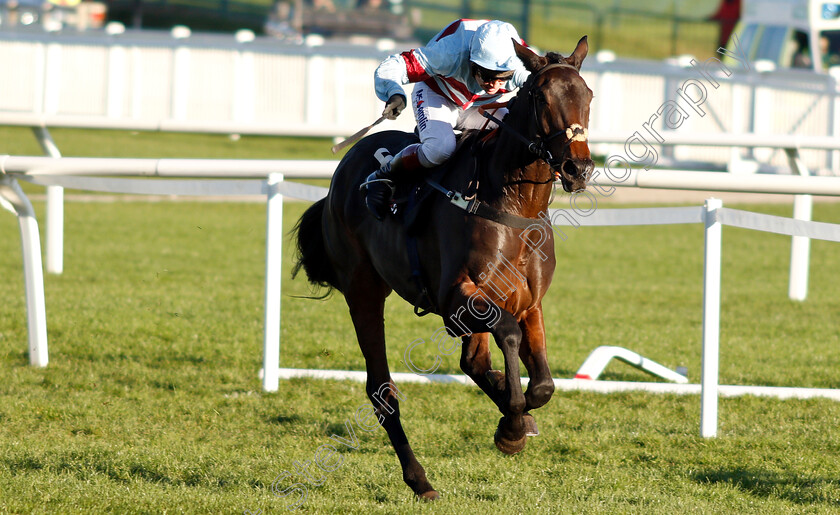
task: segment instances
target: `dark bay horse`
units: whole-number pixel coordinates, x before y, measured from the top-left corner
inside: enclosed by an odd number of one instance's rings
[[[546,404],[555,390],[548,363],[541,301],[552,280],[555,264],[553,236],[546,214],[556,177],[567,192],[583,191],[593,166],[586,138],[592,93],[578,72],[589,48],[585,36],[568,58],[552,52],[543,57],[516,43],[517,55],[532,74],[513,100],[496,136],[485,143],[477,163],[468,148],[461,148],[446,165],[451,168],[441,182],[446,189],[463,191],[474,177],[478,177],[477,195],[486,216],[471,215],[436,192],[428,205],[426,220],[413,231],[427,291],[412,275],[406,227],[392,216],[379,223],[367,210],[358,188],[365,177],[380,165],[374,156],[385,151],[393,155],[416,138],[411,134],[393,131],[370,135],[351,149],[337,167],[327,197],[309,207],[296,226],[299,257],[295,272],[302,268],[310,282],[343,292],[366,363],[368,394],[399,458],[404,480],[420,498],[434,499],[438,497],[413,453],[399,419],[398,391],[391,381],[385,350],[384,303],[391,290],[413,303],[422,298],[430,300],[431,310],[442,317],[449,334],[462,340],[461,368],[495,403],[503,415],[493,439],[500,450],[511,455],[525,448],[526,434],[536,433],[536,423],[529,412]],[[489,344],[491,334],[504,355],[504,372],[492,369]],[[520,358],[531,378],[524,394],[520,383]]]

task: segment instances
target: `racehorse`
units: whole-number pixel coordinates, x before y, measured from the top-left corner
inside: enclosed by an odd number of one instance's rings
[[[527,436],[538,433],[531,411],[546,404],[555,390],[546,355],[545,332],[541,301],[551,282],[555,267],[554,244],[547,213],[556,178],[568,193],[584,191],[593,167],[587,140],[590,105],[593,95],[578,71],[589,49],[585,35],[568,58],[550,51],[544,57],[515,42],[516,53],[531,74],[511,102],[498,130],[487,137],[469,139],[445,165],[449,170],[435,186],[448,194],[432,193],[411,231],[395,215],[378,222],[366,209],[359,186],[368,174],[380,165],[375,155],[394,154],[417,139],[413,134],[395,131],[381,132],[364,138],[345,155],[334,174],[328,195],[307,209],[296,226],[299,257],[294,274],[302,268],[311,283],[340,291],[344,295],[366,364],[366,391],[398,457],[406,484],[422,499],[439,498],[412,451],[400,422],[399,392],[391,380],[385,351],[384,302],[391,292],[442,317],[450,337],[461,339],[461,369],[489,396],[503,413],[493,440],[502,452],[513,455],[524,448]],[[504,355],[504,372],[492,369],[489,344],[491,334]],[[531,381],[523,394],[518,359],[522,359]],[[457,189],[473,187],[472,197]]]

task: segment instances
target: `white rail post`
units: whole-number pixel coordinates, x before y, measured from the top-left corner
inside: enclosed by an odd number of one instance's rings
[[[266,261],[265,294],[264,344],[263,363],[263,390],[267,392],[277,391],[279,386],[279,366],[281,327],[280,321],[281,311],[282,244],[283,234],[282,212],[283,208],[283,197],[279,190],[279,186],[284,180],[283,174],[273,173],[268,176],[267,183]]]
[[[36,218],[31,204],[15,180],[8,176],[0,176],[0,205],[18,216],[21,237],[27,319],[28,342],[30,365],[44,367],[48,365],[48,345],[44,285],[39,232]]]
[[[789,298],[793,300],[804,301],[807,296],[809,275],[810,239],[803,236],[792,236],[789,287]],[[812,216],[813,198],[809,193],[801,195],[795,195],[794,200],[793,218],[797,220],[811,221]],[[810,172],[807,166],[801,158],[796,148],[785,148],[792,171],[801,176],[810,176]]]
[[[335,87],[331,80],[327,80],[327,70],[330,63],[326,57],[319,55],[312,55],[306,59],[304,112],[304,119],[305,123],[311,126],[316,126],[320,123],[324,123],[325,117],[324,99],[327,98],[326,92],[328,87]],[[335,118],[332,115],[331,124]]]
[[[234,69],[235,71],[233,79],[234,94],[233,103],[233,119],[238,122],[252,122],[255,117],[256,109],[255,105],[257,80],[255,79],[256,73],[255,61],[253,52],[244,47],[239,46],[234,56]]]
[[[721,199],[709,198],[705,204],[705,247],[704,270],[702,349],[701,411],[700,430],[701,437],[715,437],[717,433],[718,405],[719,346],[721,276],[722,225],[717,221],[717,210],[722,207]]]
[[[128,50],[123,45],[113,45],[108,48],[108,53],[107,64],[108,68],[107,75],[107,98],[105,108],[108,118],[123,118],[126,94],[130,92],[128,81],[131,76],[129,73],[129,61]]]
[[[64,188],[60,186],[46,186],[47,200],[46,247],[46,269],[48,273],[63,274],[63,239],[64,217]],[[44,153],[49,157],[58,158],[62,157],[47,128],[42,126],[37,126],[32,129]]]
[[[188,118],[189,107],[190,79],[190,65],[191,57],[190,48],[183,46],[177,46],[173,51],[170,108],[170,117],[175,120],[182,121]]]
[[[46,45],[45,53],[44,70],[43,105],[42,103],[43,114],[55,114],[59,112],[60,96],[64,82],[62,62],[63,54],[63,46],[59,43],[50,43]]]

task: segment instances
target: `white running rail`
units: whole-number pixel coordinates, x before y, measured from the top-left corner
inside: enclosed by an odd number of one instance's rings
[[[190,195],[214,195],[237,194],[265,195],[267,199],[267,240],[263,390],[276,392],[280,377],[289,377],[289,371],[279,368],[280,322],[280,259],[282,235],[282,204],[284,196],[315,200],[326,195],[326,189],[284,181],[290,177],[312,177],[332,172],[333,161],[126,159],[19,157],[0,155],[0,205],[19,216],[27,300],[30,361],[35,367],[48,365],[46,316],[37,221],[30,203],[17,183],[18,178],[44,185],[129,193],[160,193]],[[703,365],[701,391],[701,436],[717,436],[718,373],[721,227],[726,225],[772,232],[806,239],[814,238],[840,242],[840,225],[798,220],[723,208],[719,199],[709,199],[703,208],[599,209],[582,218],[572,210],[550,210],[547,215],[554,225],[633,225],[703,223],[706,227],[703,323]],[[753,192],[792,192],[805,195],[840,195],[840,177],[735,176],[723,173],[691,172],[633,171],[619,180],[600,177],[594,185],[600,188],[619,186]],[[840,399],[838,390],[813,389],[794,392],[778,390],[782,396],[819,396]],[[594,390],[615,389],[620,385],[604,386],[604,382],[577,380],[570,386],[561,380],[554,380],[563,387]],[[644,383],[630,383],[629,389],[649,389],[653,391],[672,391],[676,387],[693,385],[661,385],[647,388]],[[181,181],[149,179],[100,177],[96,175],[136,177],[140,176],[191,178]],[[743,393],[772,394],[766,389],[756,392],[747,387],[732,387]]]

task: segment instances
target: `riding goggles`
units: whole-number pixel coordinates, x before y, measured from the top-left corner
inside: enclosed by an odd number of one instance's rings
[[[480,78],[482,82],[487,83],[501,80],[502,81],[508,81],[513,75],[515,71],[504,71],[490,70],[482,67],[474,63],[471,63],[472,73]]]

